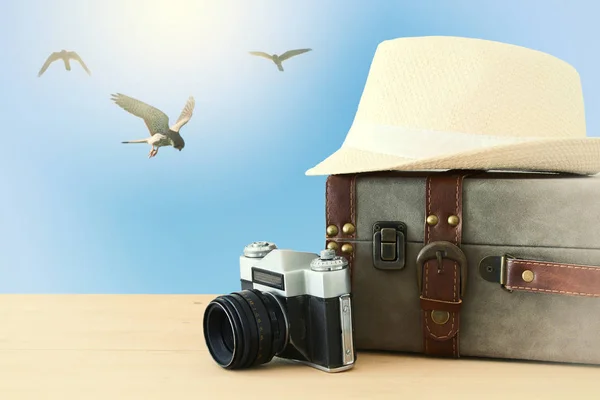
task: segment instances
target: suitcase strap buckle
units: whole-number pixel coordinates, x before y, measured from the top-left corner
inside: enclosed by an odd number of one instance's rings
[[[461,273],[460,280],[460,297],[463,298],[465,291],[466,293],[468,264],[466,256],[458,246],[450,242],[444,241],[435,241],[424,246],[418,254],[416,259],[417,269],[417,279],[419,290],[422,293],[423,275],[423,269],[426,262],[433,259],[438,259],[438,273],[441,272],[442,264],[441,260],[445,258],[457,262]]]

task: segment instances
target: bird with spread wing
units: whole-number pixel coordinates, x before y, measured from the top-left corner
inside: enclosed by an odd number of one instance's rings
[[[191,95],[188,99],[178,119],[173,125],[169,126],[169,118],[165,113],[156,108],[141,101],[125,95],[119,93],[111,95],[111,99],[119,106],[128,112],[143,119],[151,135],[144,139],[125,141],[121,143],[146,143],[152,146],[148,157],[151,158],[157,155],[159,147],[167,146],[171,146],[180,151],[184,148],[185,144],[184,140],[179,132],[182,127],[190,121],[195,107],[195,100]]]
[[[64,64],[67,71],[71,71],[70,59],[79,62],[88,75],[92,75],[90,71],[79,55],[74,51],[61,50],[60,52],[53,52],[47,59],[38,73],[39,78],[48,68],[53,62],[63,59]]]
[[[275,63],[279,71],[284,71],[282,64],[282,62],[291,58],[298,55],[311,51],[312,49],[306,48],[308,49],[302,49],[290,50],[280,55],[275,54],[271,55],[264,52],[254,51],[248,52],[252,55],[262,57],[270,60]]]

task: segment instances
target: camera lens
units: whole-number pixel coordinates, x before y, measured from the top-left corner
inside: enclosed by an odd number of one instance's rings
[[[252,289],[220,296],[209,303],[205,311],[203,324],[205,341],[211,355],[217,364],[224,368],[231,369],[243,369],[268,362],[277,354],[282,351],[286,344],[287,328],[284,312],[279,302],[271,294]]]

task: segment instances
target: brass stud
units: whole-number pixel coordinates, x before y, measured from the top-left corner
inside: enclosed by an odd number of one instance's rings
[[[333,225],[330,225],[326,227],[326,232],[328,236],[333,236],[337,235],[338,231],[338,230],[337,226]]]
[[[532,282],[534,278],[534,273],[530,270],[524,270],[522,274],[522,279],[526,282]]]
[[[347,223],[343,225],[342,229],[343,233],[348,234],[352,234],[355,232],[355,228],[353,224],[349,223]]]
[[[432,214],[432,215],[427,216],[426,221],[428,225],[433,226],[437,224],[438,222],[438,218],[437,216]]]
[[[447,221],[450,226],[456,226],[459,224],[459,220],[458,216],[454,215],[450,215]]]
[[[353,250],[353,249],[352,245],[345,243],[347,244],[342,245],[341,250],[343,253],[347,253],[348,254],[352,252]]]
[[[439,325],[444,325],[449,320],[450,316],[449,312],[446,311],[434,310],[431,313],[431,318],[433,322]]]
[[[336,250],[336,252],[338,248],[338,244],[335,242],[329,242],[327,245],[327,249],[332,250]]]

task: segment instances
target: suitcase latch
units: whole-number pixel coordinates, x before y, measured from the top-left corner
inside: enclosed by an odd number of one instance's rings
[[[406,232],[407,228],[405,223],[396,221],[378,221],[373,226],[373,263],[375,268],[385,270],[402,270],[405,266],[406,244]]]

